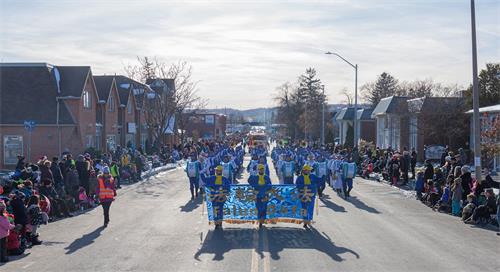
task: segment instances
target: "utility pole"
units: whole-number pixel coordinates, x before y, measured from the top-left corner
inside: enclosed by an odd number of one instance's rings
[[[359,135],[357,115],[358,107],[358,87],[357,89],[358,81],[358,66],[359,65],[355,64],[355,92],[354,111],[355,111],[354,116],[354,147],[358,147],[358,137]]]
[[[476,180],[481,181],[481,167],[480,132],[479,107],[479,94],[477,76],[477,57],[476,36],[475,13],[475,5],[474,0],[471,0],[471,11],[472,53],[473,77],[473,114],[474,148],[474,156],[475,174]]]
[[[324,84],[322,87],[322,98],[323,96],[322,103],[322,116],[321,133],[321,144],[324,145],[325,141],[325,98],[324,100],[325,96]]]

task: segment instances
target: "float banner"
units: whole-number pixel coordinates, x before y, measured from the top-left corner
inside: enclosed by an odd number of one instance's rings
[[[312,221],[316,196],[316,192],[309,187],[305,187],[299,191],[294,185],[272,185],[270,189],[266,191],[263,198],[258,199],[256,190],[250,185],[237,184],[231,185],[229,191],[222,191],[213,190],[213,188],[205,187],[205,199],[207,206],[209,224],[222,220],[223,222],[236,224],[243,223],[256,223],[259,219],[259,213],[263,220],[265,211],[265,223],[272,223],[283,222],[300,224],[306,222]],[[218,211],[222,208],[222,212]]]

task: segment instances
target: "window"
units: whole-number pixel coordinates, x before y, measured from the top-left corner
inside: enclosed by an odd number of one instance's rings
[[[83,93],[83,104],[84,108],[90,109],[91,107],[91,97],[89,92],[85,90]]]
[[[132,114],[132,104],[130,100],[129,99],[127,106],[127,112],[128,114]]]
[[[17,155],[23,155],[23,136],[17,135],[6,135],[3,137],[4,157],[4,164],[7,165],[16,165],[17,163]],[[29,158],[26,159],[29,160]]]
[[[206,115],[205,119],[205,123],[208,124],[214,124],[214,116],[212,115]]]
[[[113,96],[110,93],[108,100],[107,105],[108,103],[108,110],[109,112],[113,112],[115,107],[114,102]]]
[[[85,147],[88,148],[93,147],[93,140],[94,136],[92,135],[86,135],[85,140]]]

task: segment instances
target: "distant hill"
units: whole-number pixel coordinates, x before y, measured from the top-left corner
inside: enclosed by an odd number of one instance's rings
[[[244,121],[255,122],[263,122],[272,120],[277,113],[277,107],[273,107],[271,108],[257,108],[253,109],[241,110],[230,108],[204,109],[204,112],[209,113],[223,114],[228,116],[243,117]],[[327,111],[331,112],[336,111],[346,106],[345,104],[329,104],[327,110]]]

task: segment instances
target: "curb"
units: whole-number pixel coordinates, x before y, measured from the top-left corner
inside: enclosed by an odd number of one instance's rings
[[[159,167],[148,170],[142,173],[141,177],[142,179],[146,179],[153,176],[165,171],[171,170],[176,168],[182,165],[182,162],[178,163],[174,163],[168,164],[164,166]]]

